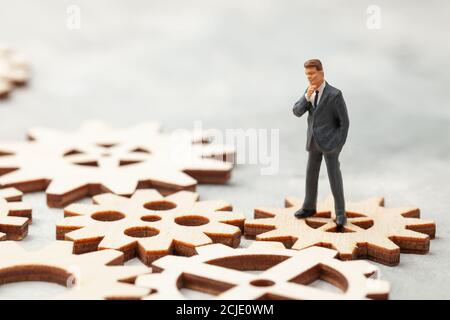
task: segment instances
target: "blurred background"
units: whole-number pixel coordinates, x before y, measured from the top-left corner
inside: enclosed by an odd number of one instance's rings
[[[74,131],[84,119],[101,119],[114,126],[123,127],[149,120],[159,121],[167,132],[179,128],[192,128],[194,121],[201,121],[204,127],[222,129],[279,129],[279,171],[273,175],[261,175],[259,165],[244,164],[237,166],[228,185],[216,186],[202,185],[197,189],[203,199],[224,199],[233,204],[234,208],[252,218],[256,206],[282,206],[284,197],[290,195],[303,197],[306,162],[306,118],[295,118],[291,108],[307,86],[302,63],[311,57],[323,60],[326,81],[343,91],[350,117],[350,129],[347,143],[341,154],[341,163],[347,200],[358,200],[377,195],[385,196],[387,206],[420,206],[424,218],[436,219],[438,237],[431,242],[430,254],[424,255],[402,255],[400,266],[392,268],[380,265],[382,278],[391,281],[393,299],[449,299],[450,234],[450,112],[447,86],[450,82],[450,46],[448,38],[450,5],[449,1],[293,1],[236,0],[168,1],[122,1],[0,0],[0,41],[25,54],[31,63],[32,78],[28,86],[14,90],[8,99],[0,100],[0,140],[24,139],[27,128],[38,124]],[[62,218],[62,210],[47,209],[44,192],[25,196],[34,207],[34,217],[29,236],[22,243],[29,249],[39,248],[55,239],[54,222]],[[64,289],[51,284],[11,284],[0,287],[0,298],[45,297]],[[320,199],[330,193],[324,162],[319,187]]]

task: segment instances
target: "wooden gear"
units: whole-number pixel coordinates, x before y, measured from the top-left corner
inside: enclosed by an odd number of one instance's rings
[[[234,148],[230,146],[212,144],[209,140],[211,136],[204,132],[176,132],[170,135],[161,134],[157,125],[153,123],[146,123],[126,129],[112,129],[102,123],[92,121],[84,124],[81,129],[73,133],[67,133],[45,128],[33,128],[29,133],[30,142],[0,142],[0,187],[13,186],[25,192],[46,190],[49,207],[62,207],[80,198],[106,192],[129,196],[138,188],[155,188],[165,195],[181,190],[195,190],[197,182],[206,183],[224,183],[230,178],[233,164],[222,160],[234,157]]]
[[[61,299],[138,299],[148,294],[148,289],[135,287],[133,283],[137,276],[151,272],[145,266],[117,266],[123,263],[123,254],[115,250],[106,250],[80,255],[72,254],[72,243],[65,241],[57,241],[38,251],[28,252],[15,242],[6,241],[0,243],[0,284],[24,281],[41,281],[52,282],[69,287],[66,292],[53,298]]]
[[[273,242],[256,242],[248,248],[233,249],[220,244],[214,244],[198,248],[198,255],[190,257],[167,256],[153,262],[153,270],[159,272],[137,277],[136,285],[151,289],[153,293],[145,299],[186,299],[179,289],[183,287],[215,295],[217,299],[322,299],[388,299],[389,285],[386,281],[367,278],[371,275],[375,275],[378,269],[366,261],[354,261],[344,262],[333,258],[338,254],[334,250],[317,247],[312,247],[301,251],[285,249],[281,243]],[[308,285],[318,279],[322,279],[340,288],[343,293],[334,293]],[[263,271],[257,275],[243,271]]]
[[[319,203],[316,215],[306,219],[298,219],[293,215],[301,206],[300,199],[293,197],[286,197],[285,208],[256,208],[254,212],[256,219],[245,221],[245,237],[266,241],[280,241],[288,248],[300,250],[315,245],[333,248],[339,252],[339,258],[345,260],[361,258],[367,258],[389,266],[398,265],[400,258],[400,252],[423,254],[429,251],[430,238],[434,238],[436,225],[432,220],[419,219],[421,211],[417,208],[384,208],[384,198],[376,197],[360,202],[346,202],[346,212],[348,220],[343,232],[336,232],[336,225],[333,220],[335,215],[333,198],[329,196],[323,203]]]
[[[190,191],[181,191],[165,197],[155,190],[137,190],[130,199],[112,194],[97,195],[93,199],[95,204],[91,205],[83,204],[73,204],[65,209],[65,218],[56,225],[57,238],[74,241],[74,252],[79,253],[109,248],[123,251],[127,260],[137,256],[147,265],[159,257],[169,254],[194,255],[197,247],[216,242],[222,243],[232,247],[237,247],[240,242],[241,232],[245,219],[243,215],[231,212],[232,206],[221,200],[198,201],[198,194]]]

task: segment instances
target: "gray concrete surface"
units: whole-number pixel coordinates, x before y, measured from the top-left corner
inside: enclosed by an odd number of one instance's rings
[[[393,268],[380,266],[383,278],[392,282],[392,299],[450,299],[449,211],[450,109],[448,103],[449,64],[450,48],[448,39],[450,3],[446,1],[309,1],[118,1],[0,0],[0,42],[7,43],[25,53],[32,63],[33,77],[29,86],[15,91],[8,100],[0,102],[0,140],[23,139],[26,129],[34,125],[45,125],[73,131],[84,119],[97,118],[116,126],[125,126],[145,120],[160,120],[167,132],[180,127],[191,128],[195,120],[202,120],[205,127],[223,128],[280,128],[280,170],[276,175],[262,176],[257,165],[242,165],[237,167],[229,184],[222,186],[202,186],[198,188],[203,199],[224,198],[251,218],[254,206],[281,206],[287,194],[302,196],[304,188],[306,120],[292,116],[292,105],[306,87],[302,65],[306,58],[317,57],[323,59],[327,81],[343,90],[351,120],[348,142],[343,151],[341,160],[347,199],[361,199],[375,195],[384,195],[389,206],[410,204],[421,208],[423,217],[437,220],[437,238],[433,241],[428,255],[402,255],[400,266]],[[44,193],[36,193],[24,197],[34,206],[34,222],[23,245],[30,249],[42,247],[54,240],[54,222],[62,217],[62,211],[46,208]],[[45,298],[65,288],[43,283],[22,283],[0,286],[0,298]],[[366,9],[371,3],[381,7],[381,30],[371,30],[366,27]],[[81,7],[81,30],[71,30],[66,27],[67,7],[70,3]],[[319,190],[322,198],[330,192],[326,172],[322,170]]]

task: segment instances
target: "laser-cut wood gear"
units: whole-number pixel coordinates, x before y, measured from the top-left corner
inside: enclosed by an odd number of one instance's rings
[[[196,254],[197,247],[216,242],[222,243],[232,247],[239,245],[245,218],[242,214],[230,212],[233,208],[227,202],[220,200],[198,201],[198,194],[190,191],[181,191],[165,197],[155,190],[137,190],[130,199],[112,194],[104,194],[98,195],[93,198],[95,204],[72,204],[65,209],[65,218],[56,225],[57,239],[69,240],[74,242],[74,251],[78,253],[109,248],[123,251],[127,260],[137,256],[147,265],[164,255],[171,254],[191,255]]]
[[[0,45],[0,98],[6,97],[14,88],[14,87],[20,85],[24,85],[28,81],[29,77],[29,71],[28,65],[24,58],[20,55],[14,51],[9,48]]]
[[[368,277],[378,274],[377,268],[366,261],[352,261],[344,262],[334,258],[338,252],[327,248],[313,247],[301,251],[285,249],[281,243],[273,242],[255,242],[248,248],[232,249],[220,244],[209,245],[198,248],[198,255],[190,257],[167,256],[153,262],[152,266],[155,273],[139,276],[135,285],[151,289],[153,293],[144,299],[185,299],[179,288],[183,287],[215,295],[219,299],[364,299],[368,298],[379,299],[387,299],[389,292],[389,282]],[[308,285],[320,278],[340,288],[343,292],[331,292]],[[262,271],[255,275],[245,271]]]
[[[143,266],[119,266],[123,261],[123,254],[115,250],[106,250],[79,255],[72,254],[72,243],[67,241],[57,241],[38,251],[27,251],[15,242],[7,241],[0,243],[0,284],[10,283],[22,281],[41,281],[52,282],[69,287],[66,292],[53,298],[60,299],[139,299],[149,293],[148,289],[135,287],[133,283],[137,275],[148,274],[151,270]]]
[[[30,142],[0,142],[0,187],[13,186],[25,192],[32,191],[46,190],[49,207],[62,207],[80,198],[106,192],[129,196],[138,188],[154,187],[164,194],[169,194],[179,190],[195,190],[197,182],[204,183],[224,183],[230,178],[233,163],[224,161],[234,157],[234,147],[206,143],[210,137],[207,133],[182,131],[172,134],[162,134],[155,123],[146,123],[125,129],[112,129],[99,122],[92,121],[86,123],[77,131],[70,133],[44,128],[33,128],[29,133]]]
[[[23,193],[14,188],[6,188],[4,189],[0,189],[0,240],[21,240],[27,236],[28,232],[28,228],[32,221],[32,210],[30,206],[21,201]]]
[[[339,252],[339,258],[343,260],[362,258],[367,258],[386,265],[393,266],[398,264],[400,259],[400,252],[422,254],[429,252],[430,238],[434,238],[436,226],[433,220],[420,219],[420,210],[414,207],[394,208],[385,208],[383,197],[376,197],[360,202],[346,202],[346,213],[349,218],[343,232],[336,232],[336,225],[333,220],[335,216],[333,199],[330,195],[323,203],[319,203],[316,215],[306,219],[296,219],[293,214],[301,207],[301,200],[292,196],[285,199],[285,208],[256,208],[254,212],[255,219],[245,221],[245,233],[246,237],[264,241],[280,241],[288,248],[300,250],[315,245],[333,248]]]

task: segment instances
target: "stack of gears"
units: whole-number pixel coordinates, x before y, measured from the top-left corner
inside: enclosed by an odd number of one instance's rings
[[[55,299],[185,299],[182,288],[204,292],[216,299],[388,299],[390,289],[389,282],[379,279],[379,269],[363,259],[369,259],[388,266],[398,266],[401,253],[425,254],[429,251],[430,239],[434,239],[436,226],[433,221],[420,218],[420,209],[412,207],[386,208],[382,197],[346,204],[348,221],[344,229],[337,233],[334,218],[333,202],[331,197],[320,203],[316,215],[306,219],[296,219],[293,214],[300,208],[300,199],[287,196],[284,208],[255,208],[254,219],[247,219],[242,213],[234,212],[231,204],[223,200],[201,200],[195,191],[198,183],[223,184],[231,178],[235,149],[231,146],[215,144],[208,132],[180,132],[176,134],[163,134],[156,123],[146,123],[126,129],[113,129],[100,122],[86,122],[78,131],[68,133],[42,127],[33,128],[27,133],[28,141],[0,142],[0,284],[22,281],[47,281],[67,286],[69,290]],[[49,207],[64,208],[64,217],[55,227],[55,242],[40,251],[28,252],[16,242],[26,238],[32,220],[32,209],[21,200],[24,192],[45,191]],[[23,83],[26,78],[24,63],[11,62],[11,55],[0,50],[0,94],[11,91],[14,83]],[[320,279],[336,287],[339,291],[329,291],[311,284]],[[124,262],[138,257],[144,266],[123,266]],[[85,197],[92,197],[93,204],[75,203]],[[244,236],[252,243],[244,248],[240,240]]]

